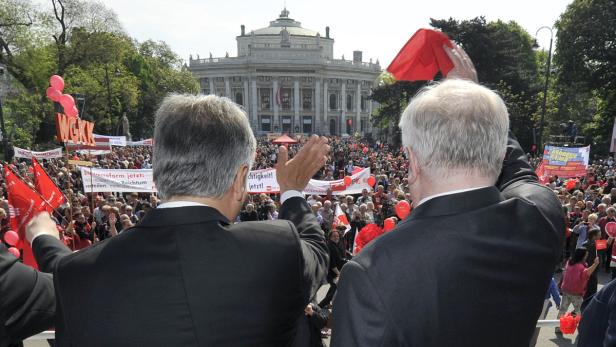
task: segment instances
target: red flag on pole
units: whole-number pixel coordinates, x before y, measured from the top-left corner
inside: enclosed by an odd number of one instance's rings
[[[546,171],[545,172],[544,162],[542,161],[537,167],[535,172],[538,177],[539,181],[541,184],[545,184],[549,183],[549,177]]]
[[[32,164],[34,171],[34,177],[36,190],[40,193],[41,197],[47,201],[47,211],[51,214],[53,210],[57,208],[63,204],[67,202],[67,200],[64,195],[56,185],[51,179],[44,169],[33,156],[32,160]]]
[[[335,214],[333,224],[333,226],[334,230],[337,226],[342,225],[346,226],[345,227],[345,233],[351,229],[350,224],[347,218],[345,213],[341,209],[339,204],[337,204],[335,210]]]
[[[453,48],[453,45],[447,36],[441,32],[429,29],[419,29],[408,41],[403,47],[388,67],[387,71],[391,73],[398,81],[404,80],[408,81],[429,80],[433,80],[439,70],[442,74],[445,77],[454,66],[452,61],[444,50],[443,45]]]
[[[7,186],[9,205],[13,207],[17,224],[17,231],[20,237],[21,243],[23,246],[23,260],[25,264],[34,268],[39,269],[33,255],[30,245],[25,238],[25,227],[30,220],[38,213],[46,210],[46,204],[36,191],[18,177],[6,166],[4,166],[5,179]]]

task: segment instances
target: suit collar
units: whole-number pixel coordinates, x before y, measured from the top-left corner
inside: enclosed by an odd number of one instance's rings
[[[157,209],[153,209],[146,213],[143,219],[139,222],[138,226],[145,227],[156,227],[166,225],[196,224],[211,221],[218,221],[226,225],[230,225],[230,221],[217,210],[211,207],[205,206],[186,206],[182,207],[167,208]]]
[[[412,220],[424,218],[459,214],[475,210],[495,204],[504,200],[500,192],[494,185],[490,187],[482,188],[463,192],[435,197],[423,203],[413,210],[407,219],[402,222],[405,223]]]

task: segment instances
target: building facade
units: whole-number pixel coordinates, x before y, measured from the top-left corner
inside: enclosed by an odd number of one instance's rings
[[[334,40],[329,35],[329,27],[325,27],[325,35],[321,36],[318,32],[301,27],[301,23],[291,19],[285,7],[278,19],[271,21],[268,27],[246,33],[243,24],[237,40],[237,57],[209,58],[190,57],[189,68],[201,84],[201,93],[228,97],[243,107],[249,118],[252,129],[258,134],[269,133],[293,133],[338,135],[359,133],[364,135],[372,132],[370,118],[374,105],[368,98],[381,69],[379,63],[362,62],[362,51],[354,51],[352,60],[333,59]]]

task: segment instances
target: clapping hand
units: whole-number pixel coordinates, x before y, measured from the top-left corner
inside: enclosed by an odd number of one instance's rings
[[[278,162],[276,168],[276,174],[280,189],[281,194],[286,191],[291,190],[303,191],[311,179],[326,163],[330,149],[327,138],[314,135],[312,135],[308,141],[296,155],[290,161],[288,158],[288,149],[282,146],[279,149]]]

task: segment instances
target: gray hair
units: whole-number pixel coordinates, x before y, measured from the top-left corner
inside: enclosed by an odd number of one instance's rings
[[[160,195],[165,198],[176,196],[196,196],[210,198],[221,198],[233,183],[235,174],[242,165],[252,166],[256,149],[256,141],[246,116],[231,100],[213,95],[204,96],[184,95],[172,95],[165,98],[156,113],[154,143],[153,177]]]
[[[414,97],[403,113],[399,124],[402,134],[402,139],[404,146],[411,149],[418,158],[418,164],[430,177],[447,178],[453,170],[464,170],[470,174],[477,173],[497,179],[500,173],[506,150],[509,116],[504,102],[494,91],[469,81],[453,79],[434,84],[423,89]]]

